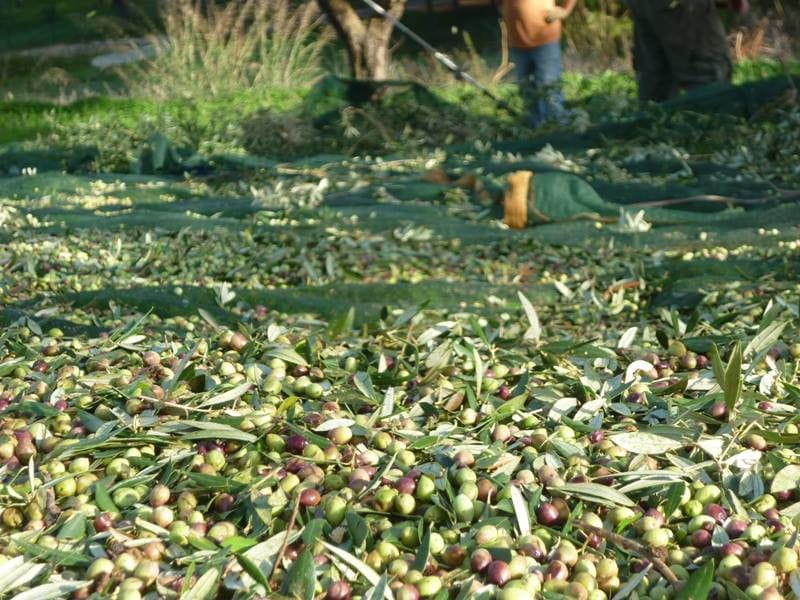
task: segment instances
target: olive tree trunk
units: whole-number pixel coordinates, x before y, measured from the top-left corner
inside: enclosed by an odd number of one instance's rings
[[[378,15],[371,16],[362,19],[347,0],[317,0],[318,4],[333,26],[346,48],[353,78],[361,80],[373,80],[378,81],[387,79],[389,62],[389,47],[393,25],[390,21]],[[406,0],[383,0],[381,3],[390,15],[398,19],[402,16]]]

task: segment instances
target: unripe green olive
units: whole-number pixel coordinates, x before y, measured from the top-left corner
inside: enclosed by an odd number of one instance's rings
[[[795,571],[798,567],[798,556],[796,550],[795,550],[784,547],[776,550],[772,555],[770,559],[770,562],[775,568],[779,574],[786,574]]]
[[[704,506],[705,506],[711,503],[717,503],[720,499],[722,495],[722,491],[718,486],[711,484],[701,487],[695,494],[695,499]]]
[[[139,561],[134,555],[128,552],[124,552],[116,557],[115,564],[117,568],[119,568],[122,572],[130,574],[133,573],[137,566]]]
[[[761,562],[753,567],[750,573],[750,581],[752,585],[756,585],[765,588],[771,587],[777,583],[778,579],[777,571],[773,565],[767,562]]]
[[[58,497],[65,497],[74,496],[77,492],[77,483],[75,479],[70,477],[61,481],[55,485],[54,490]]]
[[[89,579],[97,579],[106,575],[110,575],[115,567],[114,563],[109,559],[101,557],[95,560],[88,568],[86,574]]]
[[[442,588],[442,582],[440,578],[435,576],[430,576],[421,578],[416,584],[416,586],[420,596],[424,598],[435,596]]]
[[[402,515],[409,515],[413,513],[416,507],[416,503],[414,497],[409,494],[398,494],[393,501],[393,507],[396,512]]]
[[[646,531],[642,537],[642,541],[651,548],[663,548],[667,546],[671,539],[671,533],[668,529],[662,528]]]
[[[325,501],[323,505],[324,513],[325,517],[329,524],[335,527],[339,525],[344,520],[347,509],[347,501],[336,495],[330,495]]]
[[[444,550],[446,546],[446,542],[440,534],[436,532],[432,532],[430,538],[430,550],[433,555],[436,556],[440,555]]]
[[[453,510],[457,518],[461,522],[470,523],[474,520],[475,514],[475,510],[473,502],[467,495],[459,494],[453,499]]]
[[[140,501],[140,496],[134,489],[127,487],[121,487],[114,490],[112,494],[112,499],[117,506],[122,509],[127,508]]]

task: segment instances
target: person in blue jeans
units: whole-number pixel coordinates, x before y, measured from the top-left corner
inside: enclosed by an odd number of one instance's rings
[[[577,0],[563,0],[563,6],[556,4],[556,0],[501,0],[500,8],[508,33],[512,58],[514,62],[521,91],[527,108],[529,126],[538,127],[549,121],[565,122],[568,116],[561,88],[562,65],[561,60],[561,21],[572,13]]]

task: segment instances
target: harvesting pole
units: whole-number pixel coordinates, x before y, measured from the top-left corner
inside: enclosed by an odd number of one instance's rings
[[[379,15],[391,23],[396,28],[401,31],[432,55],[436,60],[454,74],[456,78],[466,82],[479,90],[485,95],[491,99],[500,107],[513,116],[519,116],[519,112],[477,80],[460,66],[448,55],[439,51],[415,32],[401,22],[373,0],[362,0],[365,4]]]

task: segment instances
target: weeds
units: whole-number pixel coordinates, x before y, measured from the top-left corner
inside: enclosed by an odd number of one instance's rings
[[[212,3],[203,3],[204,7],[194,0],[172,0],[162,11],[165,37],[153,36],[151,41],[157,49],[157,57],[143,66],[130,69],[125,74],[131,94],[159,99],[177,98],[216,98],[230,96],[243,90],[266,91],[272,88],[291,86],[303,87],[311,84],[321,75],[320,54],[329,37],[320,20],[315,4],[310,1],[296,7],[288,0],[247,0],[241,3],[231,3],[222,8]]]

